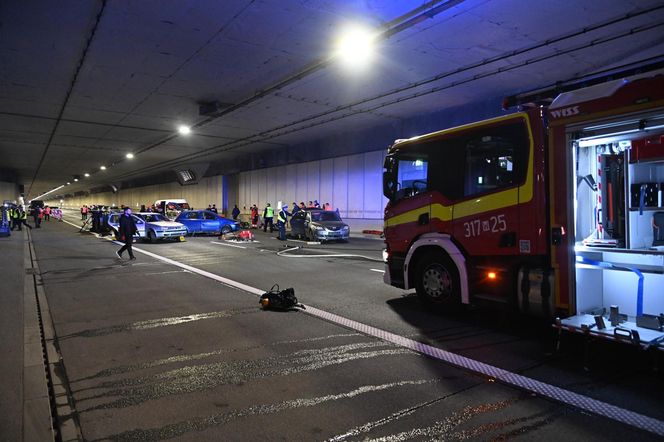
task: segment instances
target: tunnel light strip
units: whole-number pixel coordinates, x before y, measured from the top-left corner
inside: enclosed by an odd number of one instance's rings
[[[66,185],[62,185],[60,186],[55,188],[43,194],[31,199],[30,201],[37,200],[47,195],[60,189],[64,187]]]
[[[307,305],[303,313],[319,318],[414,351],[463,369],[494,379],[506,384],[535,393],[541,396],[659,435],[664,437],[664,421],[650,417],[558,387],[484,363],[377,328],[331,313]],[[214,280],[226,285],[258,296],[262,295],[265,291],[179,262],[138,248],[133,248],[133,250],[200,275]],[[105,238],[119,245],[124,243]],[[79,229],[80,227],[65,220],[69,224]]]

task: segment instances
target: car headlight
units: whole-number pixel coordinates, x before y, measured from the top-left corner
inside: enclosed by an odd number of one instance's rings
[[[342,231],[349,231],[349,226],[344,226],[342,229]]]
[[[326,229],[322,226],[318,225],[314,225],[313,228],[319,231],[322,231]]]

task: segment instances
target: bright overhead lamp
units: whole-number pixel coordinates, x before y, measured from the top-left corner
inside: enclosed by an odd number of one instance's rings
[[[339,38],[337,42],[334,55],[349,68],[359,68],[364,67],[370,62],[373,57],[374,52],[375,34],[368,29],[358,26],[354,26],[346,29]]]
[[[84,173],[85,178],[86,177],[89,177],[91,175],[88,173]]]
[[[178,128],[178,132],[182,135],[186,135],[190,134],[191,130],[192,129],[188,126],[184,125],[180,125]]]
[[[106,170],[106,166],[102,165],[100,168],[100,170]]]
[[[132,153],[127,153],[126,156],[127,159],[132,159],[134,158],[134,154]]]
[[[74,178],[74,181],[77,182],[80,180],[78,178]]]
[[[70,185],[72,183],[68,182],[67,181],[66,185]]]

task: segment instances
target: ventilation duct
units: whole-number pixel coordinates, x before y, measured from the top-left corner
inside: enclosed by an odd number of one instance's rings
[[[198,184],[199,180],[203,177],[209,166],[209,163],[199,163],[193,164],[183,165],[173,169],[176,174],[176,178],[179,183],[183,186],[187,185]]]

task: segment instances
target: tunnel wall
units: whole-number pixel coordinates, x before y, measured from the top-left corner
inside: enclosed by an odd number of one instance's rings
[[[382,193],[382,168],[386,150],[381,150],[359,154],[243,172],[239,174],[238,185],[238,201],[240,209],[257,204],[261,212],[268,202],[275,206],[279,200],[292,206],[292,202],[306,202],[316,200],[322,204],[327,202],[340,212],[343,219],[353,219],[380,220],[382,225],[383,211],[386,201]]]
[[[193,208],[206,208],[210,204],[216,204],[219,209],[221,207],[223,190],[222,181],[223,176],[215,176],[201,179],[198,184],[183,186],[176,182],[118,190],[118,193],[106,192],[66,198],[62,204],[57,200],[48,201],[47,204],[67,208],[78,208],[85,204],[89,205],[93,204],[114,205],[120,206],[125,205],[134,209],[139,208],[143,203],[147,206],[162,198],[186,199]]]
[[[18,187],[15,183],[0,181],[0,204],[6,200],[12,201],[16,201],[19,195],[18,191]]]

